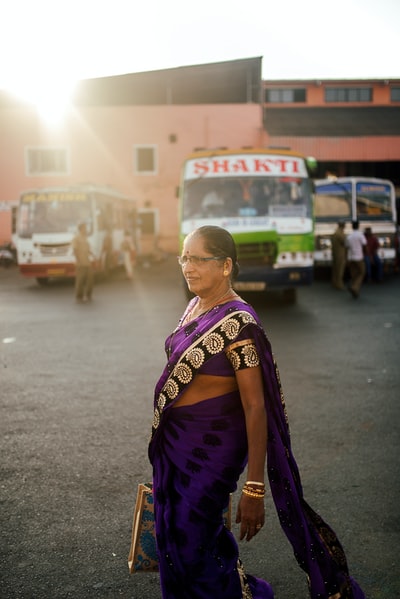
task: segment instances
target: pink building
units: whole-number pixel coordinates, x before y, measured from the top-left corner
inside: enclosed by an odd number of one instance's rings
[[[328,80],[315,80],[264,81],[263,104],[264,102],[265,126],[268,131],[270,144],[291,146],[301,153],[312,155],[316,157],[320,166],[320,177],[327,171],[334,172],[339,176],[370,176],[391,179],[400,188],[400,79],[384,80],[375,79],[361,80]]]

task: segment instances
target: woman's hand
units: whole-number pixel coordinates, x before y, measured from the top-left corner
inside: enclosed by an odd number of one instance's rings
[[[236,523],[240,523],[240,540],[246,539],[246,541],[250,541],[261,529],[265,522],[265,515],[264,500],[262,499],[250,497],[242,494],[239,501],[236,518]]]

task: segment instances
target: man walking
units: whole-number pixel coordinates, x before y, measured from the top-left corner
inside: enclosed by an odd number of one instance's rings
[[[352,221],[352,233],[346,238],[346,246],[348,250],[348,263],[351,281],[350,282],[349,291],[355,300],[359,297],[360,289],[365,276],[366,269],[365,265],[364,256],[367,243],[365,236],[362,232],[359,231],[359,221]]]
[[[76,262],[76,271],[75,292],[76,302],[82,302],[91,301],[94,282],[94,277],[91,260],[92,254],[87,237],[86,223],[81,223],[78,227],[78,232],[74,238],[72,244]]]

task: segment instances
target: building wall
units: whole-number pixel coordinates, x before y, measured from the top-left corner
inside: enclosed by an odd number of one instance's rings
[[[277,136],[269,136],[269,145],[284,147],[289,147],[293,150],[308,155],[316,157],[319,162],[332,161],[353,161],[357,162],[380,161],[386,161],[393,160],[395,156],[400,161],[400,141],[399,137],[380,136],[378,141],[376,137],[338,137],[334,138],[318,137],[299,137]]]
[[[264,123],[269,136],[269,145],[289,147],[304,154],[314,156],[318,163],[318,176],[325,176],[325,168],[338,175],[359,174],[387,178],[393,181],[400,196],[400,102],[399,97],[400,79],[342,80],[285,80],[263,81],[264,115]],[[343,96],[338,94],[339,90],[352,90],[352,94],[344,95],[347,100],[354,96],[354,90],[362,90],[366,88],[372,91],[369,99],[360,95],[360,101],[326,101],[326,90],[336,89],[336,99]]]
[[[399,80],[390,81],[386,80],[285,80],[283,81],[264,81],[264,90],[289,89],[306,89],[306,100],[304,105],[311,106],[327,106],[325,99],[325,89],[330,87],[339,88],[372,88],[372,103],[375,105],[387,106],[392,105],[390,93],[391,85],[398,87],[400,84]],[[335,102],[335,106],[358,106],[359,103],[346,102],[344,103]],[[280,103],[272,103],[271,106],[283,105]],[[290,103],[286,103],[287,108],[294,105]]]
[[[8,107],[0,109],[0,160],[1,170],[0,205],[6,202],[16,202],[21,192],[28,189],[59,185],[65,186],[86,183],[112,186],[119,191],[137,199],[139,208],[149,203],[160,212],[160,246],[167,251],[175,251],[177,247],[178,231],[178,203],[175,190],[179,184],[180,170],[185,156],[196,147],[210,148],[223,146],[227,147],[256,146],[264,143],[261,108],[258,104],[246,104],[171,106],[102,106],[73,108],[57,126],[49,126],[34,109],[23,107]],[[27,176],[25,162],[25,151],[29,147],[68,147],[70,169],[68,176]],[[137,174],[134,170],[134,145],[155,145],[157,158],[157,172],[153,174]],[[11,239],[11,219],[4,209],[0,214],[0,244]]]
[[[0,202],[0,246],[6,243],[10,242],[11,238],[12,222],[12,209],[11,211],[12,204],[11,200],[6,202]]]

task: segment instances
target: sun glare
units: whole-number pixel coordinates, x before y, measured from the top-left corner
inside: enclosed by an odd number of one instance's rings
[[[61,80],[51,76],[41,77],[36,76],[34,77],[24,77],[24,79],[11,81],[8,83],[7,88],[10,92],[21,100],[34,106],[40,116],[40,118],[50,125],[55,125],[61,122],[69,105],[75,86],[75,82],[66,79]]]

